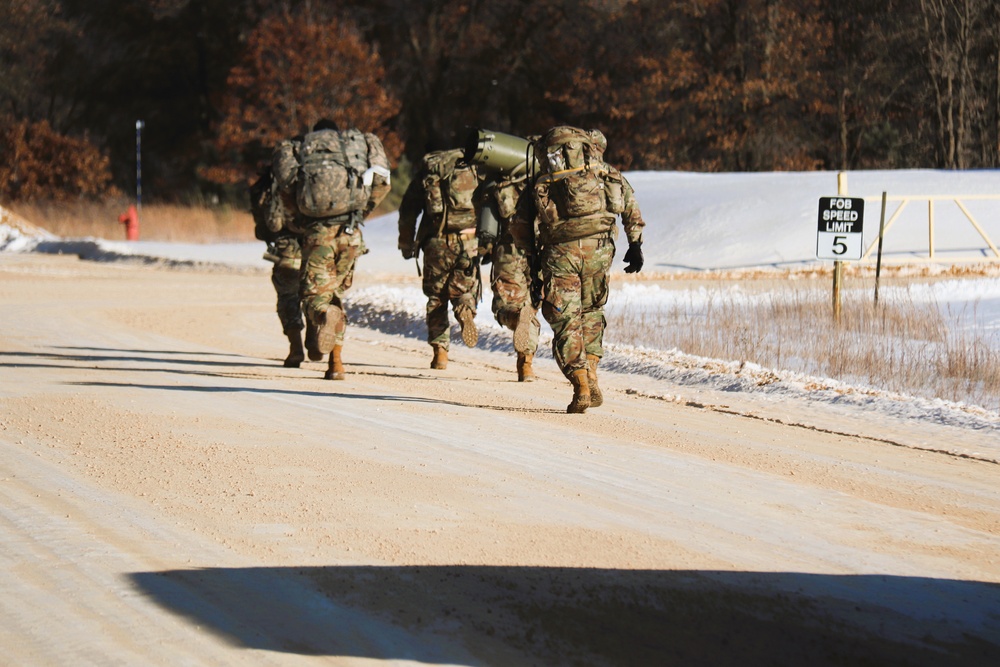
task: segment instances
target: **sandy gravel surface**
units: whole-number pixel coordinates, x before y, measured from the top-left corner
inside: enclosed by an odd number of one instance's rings
[[[580,416],[563,414],[571,390],[549,361],[539,363],[540,382],[518,384],[510,355],[454,347],[447,371],[430,371],[428,347],[420,341],[352,327],[345,350],[346,382],[324,382],[320,363],[283,369],[284,348],[267,275],[173,270],[84,262],[71,257],[0,255],[0,663],[14,665],[259,665],[314,664],[601,665],[1000,664],[1000,465],[929,450],[927,429],[858,414],[815,414],[808,406],[753,404],[751,400],[659,387],[692,400],[655,400],[648,379],[604,374],[605,405]],[[961,432],[943,431],[933,437],[965,438]]]

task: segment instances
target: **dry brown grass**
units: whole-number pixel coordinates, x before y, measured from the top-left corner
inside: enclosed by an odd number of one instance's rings
[[[167,204],[143,205],[139,220],[139,240],[200,243],[254,241],[253,222],[249,213],[228,207],[213,208]],[[125,240],[124,225],[118,222],[118,216],[126,211],[129,201],[96,202],[15,204],[9,207],[13,212],[56,235],[67,238],[91,237],[112,240]]]
[[[676,348],[685,353],[708,358],[751,362],[775,370],[787,370],[916,396],[964,402],[993,410],[1000,409],[1000,337],[975,321],[968,313],[945,313],[936,304],[915,302],[906,290],[895,290],[876,307],[869,290],[845,292],[839,324],[833,320],[830,288],[814,281],[806,285],[793,281],[757,288],[752,295],[727,289],[723,283],[666,308],[637,312],[632,309],[608,312],[609,330],[616,342],[665,349]]]

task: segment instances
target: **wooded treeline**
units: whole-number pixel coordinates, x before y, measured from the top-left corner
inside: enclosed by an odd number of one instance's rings
[[[143,199],[184,201],[239,197],[277,139],[301,132],[323,116],[381,135],[393,162],[404,171],[429,148],[460,145],[469,127],[486,127],[521,135],[538,134],[557,122],[603,129],[609,139],[608,160],[624,169],[732,171],[886,168],[993,168],[1000,162],[1000,2],[989,0],[421,0],[0,0],[0,149],[0,199],[80,198],[135,190],[136,120],[143,119]]]

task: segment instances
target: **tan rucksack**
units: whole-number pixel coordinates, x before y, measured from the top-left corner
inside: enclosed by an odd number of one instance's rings
[[[313,132],[306,135],[299,150],[300,165],[296,194],[296,202],[300,213],[313,218],[333,217],[365,208],[372,190],[362,183],[362,174],[369,168],[368,147],[363,134],[355,129],[340,131],[326,129]]]
[[[534,193],[543,241],[558,242],[577,239],[609,231],[614,225],[614,215],[624,212],[624,187],[620,172],[605,163],[603,157],[607,144],[606,137],[598,130],[584,130],[569,126],[556,126],[536,141],[535,150],[542,172],[535,182]]]
[[[387,158],[381,142],[375,135],[352,129],[342,131],[324,129],[309,133],[300,141],[284,141],[276,148],[272,162],[274,176],[281,190],[294,193],[294,204],[298,213],[311,218],[329,218],[374,207],[388,193],[390,172]]]
[[[431,215],[443,215],[443,232],[456,232],[476,226],[476,209],[474,194],[479,184],[478,172],[475,167],[464,160],[463,151],[459,149],[430,152],[424,158],[423,173],[423,184],[425,192],[425,204],[427,213]]]

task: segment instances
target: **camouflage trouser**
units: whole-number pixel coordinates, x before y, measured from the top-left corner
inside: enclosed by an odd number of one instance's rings
[[[429,344],[449,349],[450,337],[450,325],[448,315],[448,304],[451,303],[457,317],[462,310],[470,310],[474,318],[481,293],[481,285],[478,266],[473,266],[472,261],[478,254],[478,241],[475,236],[462,237],[458,234],[447,234],[443,236],[429,238],[422,244],[423,258],[423,292],[428,298],[426,313]]]
[[[543,316],[553,329],[553,354],[562,372],[568,377],[574,371],[588,368],[587,354],[603,357],[602,341],[606,323],[603,311],[608,295],[608,273],[615,251],[612,239],[587,239],[550,245],[542,251],[542,273],[545,295],[542,307]]]
[[[281,238],[273,243],[274,253],[278,259],[272,268],[271,281],[277,295],[277,302],[276,309],[284,334],[288,335],[301,331],[303,327],[300,293],[300,272],[302,251],[299,242],[293,238]]]
[[[302,307],[310,323],[317,325],[321,323],[328,308],[340,309],[342,314],[340,330],[336,331],[336,345],[342,345],[346,326],[346,315],[343,311],[342,296],[352,286],[356,259],[366,252],[360,227],[355,227],[352,233],[345,232],[343,225],[327,225],[315,223],[307,228],[302,239],[302,260],[301,285]]]
[[[520,311],[526,305],[531,305],[530,289],[531,283],[529,262],[526,255],[509,243],[495,245],[492,256],[491,283],[493,294],[492,311],[498,324],[513,330],[517,327]],[[527,352],[533,354],[537,348],[540,328],[537,318],[533,317]]]

